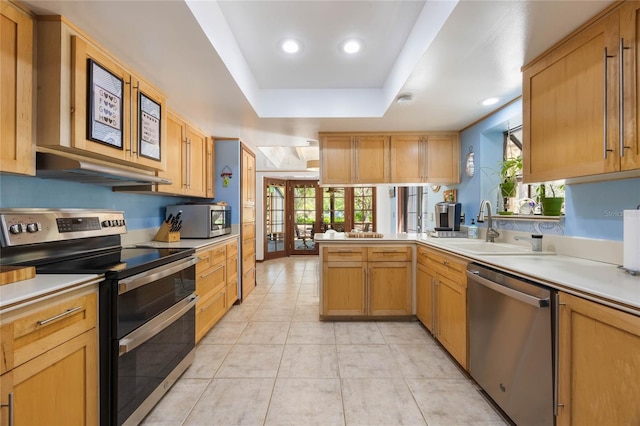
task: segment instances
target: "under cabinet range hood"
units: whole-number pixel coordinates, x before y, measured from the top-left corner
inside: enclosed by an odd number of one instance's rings
[[[76,182],[94,184],[113,187],[120,186],[129,186],[147,184],[172,184],[171,180],[155,176],[128,170],[109,165],[102,165],[87,159],[81,159],[66,157],[62,155],[50,153],[38,152],[36,155],[36,177],[71,181]]]

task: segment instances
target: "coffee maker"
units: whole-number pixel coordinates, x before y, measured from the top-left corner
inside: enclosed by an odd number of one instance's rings
[[[461,203],[440,202],[435,204],[436,222],[435,231],[460,231],[461,211]]]

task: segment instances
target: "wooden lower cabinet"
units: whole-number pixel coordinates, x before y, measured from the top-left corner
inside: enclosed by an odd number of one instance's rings
[[[200,298],[196,305],[196,343],[200,341],[207,333],[222,317],[226,312],[227,305],[226,292],[226,284],[223,284],[212,291],[205,296]]]
[[[366,315],[366,300],[365,271],[366,263],[360,262],[324,262],[322,266],[323,273],[322,280],[322,309],[321,314],[325,316],[362,316]]]
[[[429,331],[434,332],[433,324],[434,324],[434,295],[435,281],[434,276],[426,267],[419,263],[416,266],[416,316]]]
[[[586,426],[595,425],[640,425],[640,317],[609,307],[577,297],[559,292],[559,338],[558,409],[557,424]]]
[[[468,365],[468,340],[467,303],[466,299],[467,289],[465,272],[467,263],[464,259],[422,246],[418,246],[416,252],[416,315],[423,324],[462,366],[466,369]]]
[[[336,246],[323,246],[322,277],[322,296],[321,317],[340,317],[393,316],[410,316],[412,309],[412,284],[413,280],[411,264],[412,252],[410,247],[398,246],[369,248],[358,246]]]
[[[97,288],[86,288],[26,306],[0,315],[2,357],[0,383],[0,403],[8,404],[9,394],[13,395],[14,425],[40,425],[49,424],[72,425],[97,425],[99,412],[98,377]],[[0,424],[8,425],[8,408],[2,407]]]

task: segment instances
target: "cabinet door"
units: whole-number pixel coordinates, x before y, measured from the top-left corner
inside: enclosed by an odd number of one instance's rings
[[[424,182],[424,163],[425,149],[422,135],[398,135],[391,137],[390,166],[391,182],[396,183],[415,183]]]
[[[207,146],[208,138],[204,134],[192,127],[187,126],[186,136],[187,140],[187,154],[186,158],[187,162],[187,178],[185,194],[198,197],[205,197],[207,192],[206,190],[207,152]]]
[[[255,188],[256,184],[255,177],[255,156],[242,145],[242,155],[241,159],[242,171],[242,193],[241,197],[243,207],[248,207],[255,206],[256,198]],[[254,219],[249,221],[254,221]]]
[[[154,87],[138,77],[133,76],[134,83],[132,101],[132,138],[131,142],[133,154],[133,161],[138,165],[144,166],[158,170],[166,170],[167,160],[166,120],[167,115],[166,100],[165,96]]]
[[[426,267],[420,264],[417,264],[416,269],[416,314],[418,318],[429,331],[433,332],[433,322],[434,282],[434,276]]]
[[[536,182],[597,174],[617,170],[619,166],[618,141],[618,70],[619,60],[618,13],[613,13],[601,19],[525,70],[523,76],[523,143],[524,182]],[[608,92],[607,99],[604,98],[605,84]]]
[[[227,310],[231,308],[234,303],[238,300],[238,280],[237,276],[227,282],[226,291],[227,302],[226,306]]]
[[[559,406],[557,421],[558,425],[610,425],[637,424],[640,419],[640,406],[638,400],[640,391],[640,318],[599,304],[566,294],[560,292],[560,317],[558,395]]]
[[[72,51],[71,142],[72,147],[85,151],[86,155],[108,157],[118,160],[132,162],[134,154],[131,148],[131,130],[130,126],[131,112],[130,90],[131,76],[127,71],[99,49],[77,36],[72,36]],[[107,106],[95,106],[93,112],[95,119],[91,119],[89,107],[89,95],[93,97],[100,97]],[[93,61],[100,66],[94,68],[94,73],[90,67],[89,60]],[[90,131],[92,120],[96,123],[94,129]],[[103,109],[107,112],[101,113],[98,109]],[[91,73],[93,77],[91,83],[89,77]],[[90,140],[90,134],[94,136]],[[110,142],[101,142],[96,139],[104,141]]]
[[[322,137],[320,146],[321,168],[320,180],[322,184],[351,184],[353,179],[352,161],[353,139],[352,135],[332,135]]]
[[[389,136],[373,135],[371,136],[360,136],[356,138],[353,153],[355,171],[354,176],[354,183],[361,183],[372,184],[389,182]]]
[[[35,161],[32,136],[33,74],[33,21],[28,15],[6,1],[2,1],[1,5],[0,26],[0,46],[2,61],[0,72],[0,171],[5,172],[31,175],[35,175]]]
[[[206,183],[206,198],[214,198],[215,194],[215,186],[214,182],[215,174],[215,160],[214,143],[212,138],[208,138],[206,152],[207,150],[205,179]]]
[[[182,194],[186,183],[186,125],[182,120],[170,111],[167,113],[166,137],[167,141],[166,146],[166,158],[167,162],[165,171],[158,172],[158,176],[172,180],[172,185],[159,185],[158,190],[165,193]]]
[[[322,266],[323,270],[322,281],[322,298],[321,315],[326,316],[362,316],[366,314],[365,273],[366,263],[360,262],[324,262]]]
[[[14,425],[38,425],[51,424],[54,418],[57,425],[98,425],[98,373],[97,332],[94,328],[52,349],[12,370],[1,377],[2,403],[6,403],[8,391],[14,394]],[[3,407],[3,419],[6,412]]]
[[[369,315],[380,316],[402,316],[411,314],[411,286],[412,278],[410,262],[369,262],[368,265],[369,276],[368,280],[369,292]]]
[[[210,293],[198,301],[196,305],[195,329],[196,337],[196,343],[200,341],[206,334],[218,321],[224,314],[227,309],[226,286],[223,286]]]
[[[242,287],[242,300],[245,300],[247,297],[256,286],[256,271],[255,267],[247,271],[248,272],[243,272],[241,285]]]
[[[438,274],[437,281],[436,334],[438,339],[454,358],[466,369],[467,367],[467,326],[466,303],[466,289],[458,284],[445,277]]]
[[[430,183],[439,183],[448,184],[460,182],[460,153],[458,135],[448,134],[443,135],[429,135],[427,140],[426,171],[426,181]]]
[[[640,169],[640,131],[637,127],[640,123],[640,107],[637,103],[640,99],[640,85],[637,81],[640,77],[640,3],[632,1],[624,4],[620,12],[620,43],[624,43],[622,73],[623,81],[620,83],[623,89],[623,126],[622,133],[625,137],[621,142],[621,170],[633,170]]]

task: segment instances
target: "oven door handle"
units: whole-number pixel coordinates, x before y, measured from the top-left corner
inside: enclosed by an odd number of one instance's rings
[[[198,256],[192,256],[184,260],[178,261],[167,265],[161,266],[152,270],[139,274],[127,279],[120,280],[118,283],[118,294],[120,295],[173,274],[185,269],[193,265],[199,261]]]
[[[476,282],[497,292],[530,305],[539,308],[550,307],[550,298],[541,299],[537,297],[529,295],[492,281],[478,275],[476,271],[467,271],[467,275],[468,279]]]
[[[199,295],[193,294],[174,305],[139,328],[129,334],[124,338],[119,341],[119,356],[122,356],[136,348],[152,338],[179,319],[189,310],[194,307],[196,303],[199,299]]]

